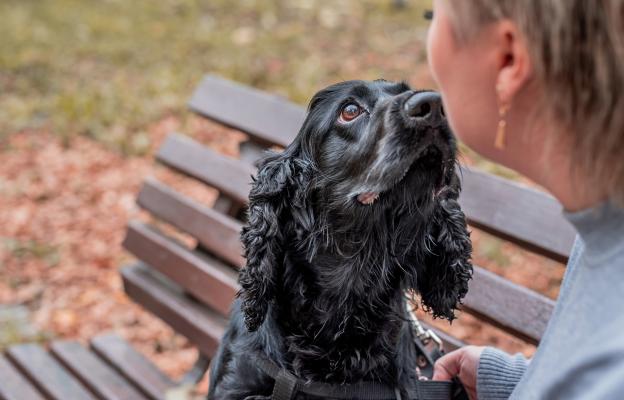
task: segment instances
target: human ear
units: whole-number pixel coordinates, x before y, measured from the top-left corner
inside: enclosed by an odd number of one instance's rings
[[[515,23],[509,20],[504,19],[495,23],[496,25],[491,31],[495,37],[496,49],[495,51],[497,75],[496,82],[496,90],[498,95],[498,99],[501,104],[510,104],[518,93],[529,84],[534,74],[531,56],[527,46],[526,38],[520,31]]]

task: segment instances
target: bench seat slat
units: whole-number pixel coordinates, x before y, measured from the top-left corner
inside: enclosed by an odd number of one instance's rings
[[[227,261],[233,265],[238,266],[244,265],[240,243],[239,232],[242,226],[240,222],[213,209],[205,206],[184,196],[153,178],[149,178],[145,182],[139,194],[137,202],[143,208],[149,211],[155,216],[197,239],[200,244],[218,257]],[[207,217],[211,222],[210,226],[205,223]]]
[[[184,288],[188,292],[224,316],[228,315],[231,303],[234,299],[238,289],[236,273],[230,268],[214,258],[189,249],[142,223],[133,220],[129,225],[126,238],[123,246],[138,258],[156,269]]]
[[[141,354],[135,350],[132,346],[115,334],[102,334],[93,338],[90,343],[92,349],[96,354],[130,382],[131,382],[152,400],[166,400],[166,392],[176,386],[174,382]]]
[[[51,344],[51,353],[56,358],[82,382],[87,387],[102,400],[142,400],[147,398],[142,394],[130,383],[88,349],[84,347],[79,343],[75,341],[58,341]]]
[[[0,399],[5,400],[44,400],[44,398],[34,387],[5,357],[0,355]]]
[[[125,267],[121,270],[125,291],[131,298],[174,328],[177,332],[183,335],[198,346],[199,350],[208,357],[212,357],[216,351],[219,342],[225,331],[227,320],[215,312],[186,296],[181,288],[166,279],[159,273],[142,262],[133,266]]]
[[[166,139],[156,155],[157,159],[170,167],[216,188],[232,199],[243,203],[247,199],[251,181],[251,177],[255,172],[255,167],[222,155],[202,145],[188,137],[178,134],[171,134]]]
[[[13,346],[8,349],[7,354],[12,363],[48,398],[55,400],[85,400],[96,399],[75,377],[56,360],[41,346],[34,344],[22,344]]]
[[[290,143],[299,130],[305,118],[305,110],[301,107],[278,96],[211,75],[206,75],[194,93],[188,105],[195,112],[225,125],[242,131],[252,136],[254,140],[268,146],[276,144],[284,147]]]

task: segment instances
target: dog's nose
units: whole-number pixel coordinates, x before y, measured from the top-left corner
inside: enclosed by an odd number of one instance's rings
[[[442,122],[445,118],[445,114],[442,105],[442,101],[440,95],[435,92],[429,91],[416,93],[407,99],[404,104],[404,112],[407,117],[419,120],[432,125],[436,125]]]

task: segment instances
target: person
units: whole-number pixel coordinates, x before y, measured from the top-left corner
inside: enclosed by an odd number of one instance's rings
[[[465,386],[471,399],[624,399],[624,310],[621,297],[624,289],[624,0],[434,0],[434,6],[427,47],[431,72],[439,87],[450,125],[464,143],[485,157],[520,172],[545,188],[561,202],[565,216],[578,232],[554,312],[534,356],[530,361],[519,355],[512,356],[494,348],[469,346],[443,356],[435,365],[434,379],[441,380],[458,377]]]

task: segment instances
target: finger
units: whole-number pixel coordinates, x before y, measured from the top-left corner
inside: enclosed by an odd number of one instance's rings
[[[434,372],[432,380],[450,380],[459,374],[460,366],[459,362],[461,358],[460,350],[454,351],[438,359],[434,365]]]

